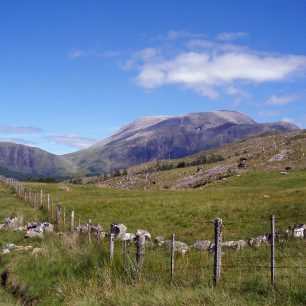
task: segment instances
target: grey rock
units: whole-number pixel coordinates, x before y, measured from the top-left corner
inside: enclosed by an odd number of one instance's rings
[[[165,239],[164,236],[158,236],[154,238],[154,243],[157,247],[161,247],[164,243]]]
[[[121,240],[123,241],[127,230],[127,228],[124,224],[120,223],[113,223],[115,224],[111,224],[110,234],[111,233],[113,233],[114,234],[116,239]]]
[[[183,242],[177,241],[175,241],[174,247],[174,251],[183,255],[189,250],[189,248],[187,244]],[[166,240],[164,245],[167,249],[171,249],[172,245],[172,241],[170,240]]]
[[[16,228],[20,226],[22,222],[22,220],[16,217],[9,217],[11,218],[6,218],[5,221],[5,227],[11,229],[12,229]]]
[[[269,244],[268,239],[268,235],[261,235],[255,238],[249,238],[248,241],[248,245],[254,247],[259,247],[264,245],[268,245]]]
[[[209,240],[197,240],[192,246],[192,248],[197,249],[195,250],[203,251],[208,250],[211,244],[211,241]]]
[[[148,231],[140,229],[139,228],[135,234],[136,237],[142,235],[144,235],[146,240],[151,240],[151,235]]]

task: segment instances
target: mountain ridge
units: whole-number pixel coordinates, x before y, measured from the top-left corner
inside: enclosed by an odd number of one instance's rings
[[[216,148],[222,145],[231,143],[250,136],[259,135],[270,131],[283,132],[300,129],[293,124],[286,122],[258,123],[248,116],[238,111],[222,110],[220,111],[191,113],[177,116],[149,116],[141,117],[124,126],[111,136],[97,143],[86,149],[63,155],[58,155],[50,153],[38,148],[8,143],[0,143],[0,174],[3,174],[4,170],[19,173],[23,176],[53,176],[63,178],[79,174],[83,175],[88,174],[93,175],[129,167],[141,163],[157,159],[167,159],[178,158],[196,153],[202,150]]]

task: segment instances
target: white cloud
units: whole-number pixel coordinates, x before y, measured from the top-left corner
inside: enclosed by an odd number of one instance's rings
[[[249,36],[249,34],[245,32],[221,32],[223,33],[219,33],[216,37],[217,40],[226,41],[232,41],[238,39],[245,38]]]
[[[47,136],[47,139],[51,141],[53,141],[59,144],[65,145],[76,148],[80,149],[84,149],[96,143],[98,141],[95,139],[77,136],[75,135],[49,135],[51,136]]]
[[[29,134],[38,133],[42,132],[42,129],[40,128],[28,126],[16,126],[4,125],[0,125],[0,133],[18,134]]]
[[[116,51],[110,51],[112,50],[104,51],[99,51],[95,50],[91,51],[84,51],[80,49],[72,49],[67,55],[68,59],[73,60],[75,60],[84,57],[105,57],[107,58],[112,57],[116,57],[120,55],[120,52]]]
[[[273,110],[261,110],[263,111],[259,111],[258,114],[261,117],[273,117],[279,115],[279,111]]]
[[[136,81],[140,86],[152,89],[160,86],[169,84],[178,85],[197,92],[205,96],[212,98],[218,97],[220,87],[228,87],[238,82],[259,83],[284,80],[298,72],[306,69],[306,56],[262,54],[258,54],[254,52],[247,52],[223,51],[213,50],[212,52],[208,51],[202,52],[182,52],[170,59],[151,59],[145,62],[140,66]]]
[[[273,95],[273,96],[268,99],[267,99],[265,103],[268,105],[287,105],[287,104],[296,100],[300,98],[299,97],[295,95],[279,96]]]

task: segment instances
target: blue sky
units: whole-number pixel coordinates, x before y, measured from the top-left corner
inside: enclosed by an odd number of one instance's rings
[[[235,0],[187,1],[148,1],[56,0],[50,1],[17,0],[0,2],[0,141],[10,141],[36,146],[57,154],[68,153],[88,146],[114,133],[118,128],[140,116],[159,115],[178,115],[193,112],[232,109],[244,112],[260,122],[288,120],[306,129],[306,1],[294,0],[239,1]]]

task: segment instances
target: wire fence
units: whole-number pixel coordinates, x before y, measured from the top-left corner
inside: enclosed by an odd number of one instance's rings
[[[273,217],[269,219],[262,218],[247,220],[241,220],[237,222],[227,221],[223,223],[221,219],[211,220],[202,220],[200,229],[192,232],[184,231],[163,240],[154,242],[147,241],[145,233],[140,233],[134,240],[124,241],[118,241],[111,232],[101,235],[90,218],[86,224],[81,225],[81,215],[72,210],[68,210],[59,203],[55,204],[51,196],[40,191],[32,190],[24,187],[17,180],[0,176],[0,182],[12,187],[19,198],[33,207],[45,211],[48,222],[55,223],[57,232],[63,231],[72,233],[82,225],[87,236],[82,241],[92,243],[91,235],[95,232],[98,243],[105,237],[109,242],[109,261],[114,260],[114,251],[116,256],[122,256],[121,262],[123,269],[122,276],[134,279],[146,279],[158,282],[166,282],[182,284],[186,283],[190,284],[202,282],[216,286],[226,282],[234,286],[237,282],[244,283],[250,281],[259,281],[263,284],[294,287],[302,289],[306,278],[306,226],[301,221],[306,218],[306,214],[297,214]],[[248,228],[253,229],[249,224],[262,224],[263,233],[251,237],[245,233],[236,230],[243,224],[248,224]],[[204,232],[210,234],[211,240],[203,240],[185,243],[181,241]],[[275,221],[285,221],[300,222],[300,224],[280,230],[275,230]]]

